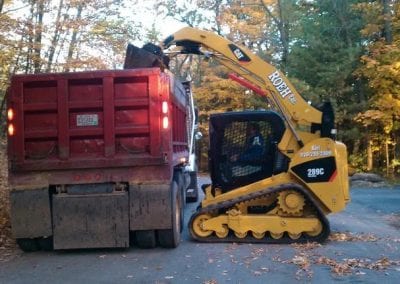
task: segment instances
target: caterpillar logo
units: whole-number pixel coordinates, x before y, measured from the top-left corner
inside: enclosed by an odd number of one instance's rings
[[[237,59],[241,62],[250,62],[251,60],[240,48],[233,44],[230,44],[228,45],[230,49]]]

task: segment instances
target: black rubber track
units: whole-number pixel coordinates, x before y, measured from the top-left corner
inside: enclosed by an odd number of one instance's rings
[[[191,216],[188,226],[192,238],[197,241],[204,242],[230,242],[253,243],[287,244],[294,243],[319,242],[320,243],[326,241],[330,233],[330,229],[329,222],[314,199],[305,188],[298,184],[290,183],[268,188],[243,196],[216,204],[210,205],[206,207],[202,208],[199,207],[196,213]],[[304,195],[309,204],[313,205],[318,218],[322,222],[323,229],[320,234],[316,236],[312,236],[302,233],[299,239],[294,240],[289,237],[286,232],[280,239],[274,239],[268,235],[267,233],[263,239],[259,239],[255,238],[249,234],[244,238],[237,238],[231,230],[226,238],[219,238],[213,234],[204,238],[197,236],[193,231],[192,226],[194,219],[199,215],[208,213],[217,210],[228,209],[238,203],[258,198],[285,190],[290,190],[294,190]]]

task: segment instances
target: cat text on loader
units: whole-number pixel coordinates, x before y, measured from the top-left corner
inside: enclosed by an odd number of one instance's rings
[[[335,140],[334,115],[330,103],[325,103],[319,108],[312,107],[298,94],[293,86],[281,72],[255,55],[249,50],[213,33],[192,28],[184,28],[162,41],[162,48],[172,53],[195,54],[210,56],[236,73],[232,78],[259,93],[267,96],[277,111],[254,111],[221,113],[210,116],[210,146],[209,157],[212,185],[205,187],[205,197],[197,211],[191,218],[189,224],[191,235],[195,240],[208,242],[223,241],[248,242],[283,243],[315,241],[322,242],[328,237],[330,230],[326,215],[341,211],[350,200],[347,167],[347,153],[345,145]]]

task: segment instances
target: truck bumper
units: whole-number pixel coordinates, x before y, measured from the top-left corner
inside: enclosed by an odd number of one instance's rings
[[[49,188],[22,190],[15,190],[11,192],[11,218],[14,237],[23,239],[27,238],[32,239],[53,236],[53,249],[105,248],[110,247],[129,247],[129,237],[130,231],[147,230],[163,230],[172,228],[171,189],[170,182],[145,184],[131,183],[128,191],[118,191],[90,193],[83,194],[74,191],[72,186],[69,193],[49,194]]]

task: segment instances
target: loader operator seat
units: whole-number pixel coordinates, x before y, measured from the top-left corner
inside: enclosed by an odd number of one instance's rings
[[[278,156],[277,143],[279,143],[285,130],[285,126],[282,117],[275,112],[269,111],[247,111],[243,112],[232,112],[220,114],[215,114],[210,117],[210,151],[209,160],[213,185],[221,188],[223,192],[269,177],[277,173],[275,167],[275,161]],[[281,166],[280,172],[284,170]]]

